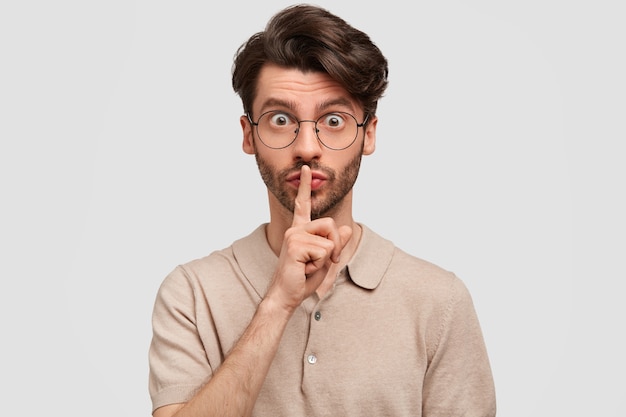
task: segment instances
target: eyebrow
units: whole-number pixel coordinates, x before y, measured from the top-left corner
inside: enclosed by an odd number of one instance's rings
[[[353,107],[353,103],[348,99],[343,97],[338,98],[334,99],[323,102],[317,106],[318,112],[322,112],[331,107],[340,106],[350,110],[350,111],[355,112],[356,109]]]
[[[262,112],[268,109],[269,108],[279,107],[286,108],[292,110],[296,109],[298,107],[296,102],[290,101],[274,98],[270,98],[264,102],[261,108]]]

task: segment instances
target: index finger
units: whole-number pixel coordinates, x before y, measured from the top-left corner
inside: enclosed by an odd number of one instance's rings
[[[295,199],[293,221],[292,225],[298,225],[310,222],[311,220],[311,186],[312,176],[310,167],[307,165],[303,165],[301,169],[299,186],[297,195]]]

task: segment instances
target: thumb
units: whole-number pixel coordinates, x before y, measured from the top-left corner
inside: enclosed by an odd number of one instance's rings
[[[344,225],[339,228],[340,240],[341,238],[342,251],[352,236],[353,232],[353,230],[350,226]]]

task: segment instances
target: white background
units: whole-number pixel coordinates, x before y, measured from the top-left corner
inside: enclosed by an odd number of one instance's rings
[[[355,193],[355,217],[408,251],[456,272],[469,286],[482,324],[498,390],[499,416],[626,416],[625,304],[623,292],[626,222],[625,115],[626,111],[625,14],[620,1],[389,1],[372,3],[352,1],[320,3],[371,35],[390,61],[390,86],[379,107],[378,150],[365,160]],[[267,219],[266,194],[252,158],[241,151],[240,103],[230,87],[231,61],[236,48],[287,3],[278,1],[59,1],[4,1],[0,7],[0,257],[0,405],[12,415],[148,416],[147,362],[152,304],[160,282],[174,266],[226,246]]]

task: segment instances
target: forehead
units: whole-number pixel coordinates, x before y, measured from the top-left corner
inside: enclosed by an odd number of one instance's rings
[[[254,110],[261,112],[278,107],[285,107],[295,112],[319,111],[332,107],[337,107],[355,113],[360,107],[342,85],[323,72],[305,72],[292,68],[286,68],[270,64],[266,64],[260,71],[257,88],[257,93],[253,105]]]

